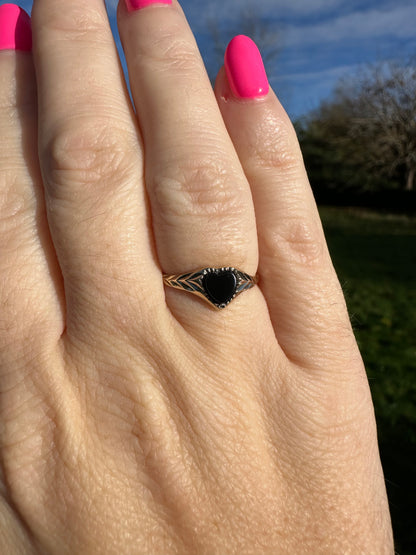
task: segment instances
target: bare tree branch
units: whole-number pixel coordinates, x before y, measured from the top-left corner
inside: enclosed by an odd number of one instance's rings
[[[416,61],[412,60],[405,64],[394,62],[376,64],[364,70],[353,79],[345,80],[338,85],[330,102],[325,103],[314,115],[316,124],[326,126],[328,138],[343,152],[347,162],[367,169],[382,177],[390,177],[403,168],[403,187],[408,190],[413,189],[416,171]]]
[[[261,51],[266,70],[271,78],[276,72],[276,67],[282,48],[282,33],[278,31],[276,23],[262,16],[256,9],[253,4],[242,8],[233,18],[233,20],[225,25],[219,17],[213,16],[208,18],[206,22],[206,29],[211,39],[216,68],[220,67],[223,63],[224,53],[228,43],[235,35],[242,34],[246,35],[253,39]],[[215,80],[215,75],[211,75],[211,80]]]

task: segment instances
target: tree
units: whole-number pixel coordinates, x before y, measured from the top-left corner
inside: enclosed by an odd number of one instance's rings
[[[320,137],[322,148],[326,148],[333,152],[333,157],[342,167],[340,172],[349,175],[349,181],[345,185],[359,186],[358,180],[362,180],[361,188],[395,187],[396,182],[401,189],[413,190],[416,172],[416,65],[414,59],[403,65],[396,62],[380,63],[363,70],[359,74],[348,80],[341,81],[336,88],[331,99],[320,106],[301,126],[301,134],[309,147]]]
[[[416,65],[407,65],[403,66],[395,63],[378,64],[366,71],[352,87],[345,86],[336,91],[341,102],[349,102],[352,115],[349,135],[352,140],[361,144],[366,148],[365,157],[367,167],[379,173],[391,176],[398,170],[404,169],[403,183],[406,190],[413,190],[416,168]]]

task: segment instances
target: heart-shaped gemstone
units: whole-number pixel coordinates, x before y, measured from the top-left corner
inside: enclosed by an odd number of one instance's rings
[[[237,280],[236,276],[232,270],[219,270],[215,271],[212,271],[205,274],[202,281],[205,291],[212,302],[217,305],[226,305],[233,297],[236,291],[237,285]]]

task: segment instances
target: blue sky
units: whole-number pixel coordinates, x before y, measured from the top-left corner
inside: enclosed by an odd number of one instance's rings
[[[301,116],[318,105],[321,100],[327,97],[339,79],[354,75],[361,65],[388,59],[403,59],[412,54],[416,54],[416,0],[410,0],[203,0],[182,0],[181,3],[196,36],[202,54],[208,67],[213,71],[213,64],[219,63],[213,53],[212,39],[208,31],[208,21],[216,21],[225,32],[230,28],[229,40],[238,31],[239,13],[246,7],[254,9],[255,16],[268,23],[268,27],[275,33],[280,52],[275,62],[267,67],[271,83],[291,117]],[[106,0],[109,17],[118,44],[115,16],[117,0]],[[23,0],[20,4],[30,12],[32,1]]]

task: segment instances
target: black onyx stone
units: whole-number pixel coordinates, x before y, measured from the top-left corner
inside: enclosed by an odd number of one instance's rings
[[[236,291],[237,285],[237,279],[233,271],[229,270],[219,270],[217,271],[207,273],[203,278],[203,286],[210,300],[217,305],[225,305],[232,299]]]

